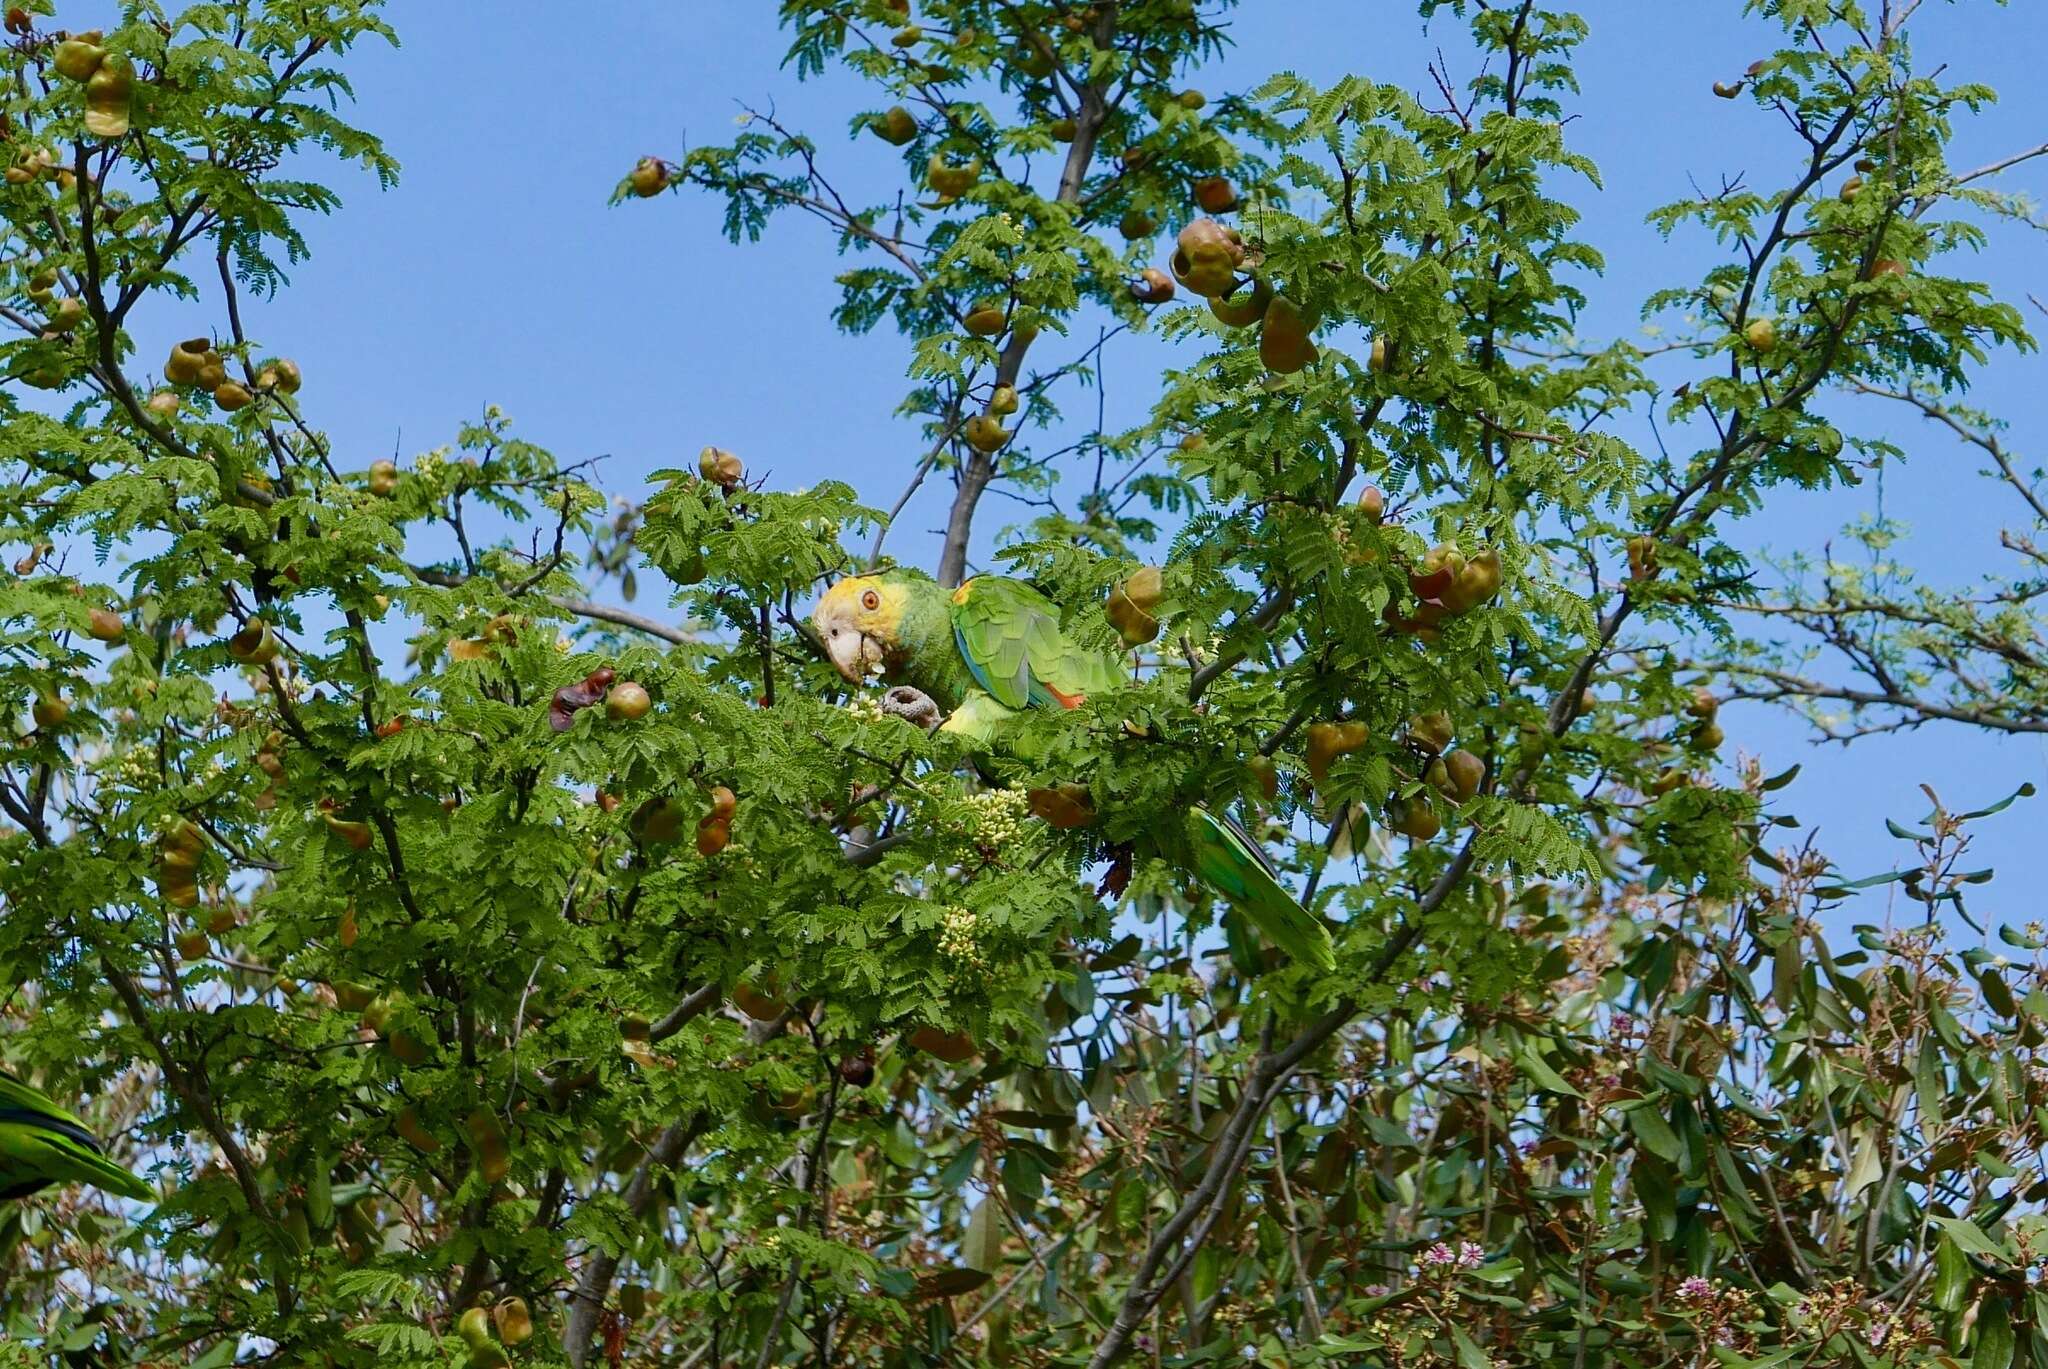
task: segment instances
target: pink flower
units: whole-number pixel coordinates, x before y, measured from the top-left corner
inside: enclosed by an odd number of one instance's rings
[[[1461,1243],[1458,1251],[1457,1260],[1459,1267],[1467,1269],[1478,1268],[1484,1261],[1484,1252],[1482,1247],[1475,1242],[1467,1241]]]
[[[1681,1282],[1677,1290],[1677,1295],[1681,1298],[1692,1300],[1702,1300],[1712,1296],[1713,1286],[1709,1280],[1700,1276],[1691,1276]]]
[[[1420,1263],[1425,1267],[1442,1267],[1454,1264],[1457,1258],[1446,1243],[1438,1242],[1424,1251],[1420,1258]]]

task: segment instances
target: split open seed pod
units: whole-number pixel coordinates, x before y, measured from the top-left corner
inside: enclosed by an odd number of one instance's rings
[[[228,639],[227,650],[232,659],[245,666],[261,667],[276,659],[281,649],[270,626],[259,619],[251,619],[241,630]]]

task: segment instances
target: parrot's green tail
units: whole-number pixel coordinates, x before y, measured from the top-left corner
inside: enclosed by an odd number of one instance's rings
[[[143,1202],[157,1196],[143,1179],[105,1157],[98,1143],[82,1123],[32,1087],[0,1071],[0,1200],[21,1198],[53,1184],[87,1184]]]
[[[1281,885],[1262,851],[1234,822],[1196,806],[1191,831],[1196,873],[1206,885],[1226,899],[1287,957],[1326,970],[1336,967],[1332,942],[1326,927]]]

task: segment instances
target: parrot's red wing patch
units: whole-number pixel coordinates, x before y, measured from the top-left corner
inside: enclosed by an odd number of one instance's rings
[[[1071,710],[1079,707],[1086,702],[1086,693],[1066,694],[1047,683],[1044,688],[1056,699],[1063,708]]]

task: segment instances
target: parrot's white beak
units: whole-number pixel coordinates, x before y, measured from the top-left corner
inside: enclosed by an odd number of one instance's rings
[[[882,645],[853,626],[844,604],[829,599],[820,604],[813,616],[813,627],[836,669],[848,682],[859,685],[881,672],[884,660]]]

